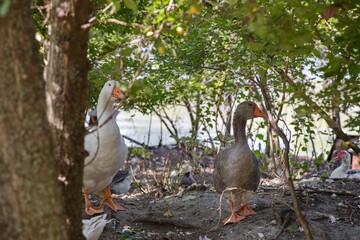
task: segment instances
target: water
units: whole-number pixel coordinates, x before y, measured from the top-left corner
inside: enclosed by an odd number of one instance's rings
[[[156,114],[145,115],[135,110],[130,111],[121,111],[117,116],[117,122],[119,126],[120,130],[122,134],[131,138],[141,143],[151,146],[158,146],[161,139],[163,145],[171,145],[177,142],[172,138],[170,133],[160,119]],[[190,136],[191,124],[186,108],[180,106],[178,107],[170,108],[166,110],[168,114],[174,122],[175,126],[178,130],[179,137]],[[132,142],[126,139],[127,146],[132,146],[137,145]],[[211,136],[215,137],[216,133],[213,128],[211,131]],[[205,136],[199,135],[199,139],[205,140]]]
[[[127,136],[141,143],[151,146],[157,146],[161,140],[162,145],[169,145],[177,143],[171,136],[169,132],[161,121],[159,117],[154,114],[150,115],[145,115],[135,110],[130,111],[121,111],[117,116],[117,122],[123,135]],[[320,120],[315,123],[314,129],[315,133],[314,145],[315,143],[315,152],[318,154],[329,152],[332,145],[333,135],[325,133],[331,132],[324,120]],[[186,108],[181,106],[177,106],[179,107],[169,108],[166,110],[168,114],[173,120],[179,132],[179,137],[190,136],[191,123]],[[310,157],[313,150],[312,144],[304,141],[304,137],[300,136],[299,141],[307,150],[299,150],[300,155]],[[262,141],[252,137],[256,142],[249,140],[249,143],[252,148],[263,150],[265,149],[265,143]],[[292,121],[291,114],[287,114],[284,118],[287,123],[290,130],[287,134],[288,136],[295,133],[293,126],[288,124]],[[208,139],[207,133],[200,133],[197,139],[204,141]],[[216,129],[212,128],[209,131],[212,138],[216,138]],[[259,133],[254,131],[253,135],[260,134],[266,135],[266,129],[260,129]],[[126,143],[129,147],[138,145],[131,141],[126,140]],[[224,133],[224,126],[220,125],[218,129]],[[261,119],[255,119],[255,123],[263,120]],[[295,148],[293,144],[291,148]],[[294,141],[294,136],[291,137]],[[218,141],[216,146],[219,146]]]

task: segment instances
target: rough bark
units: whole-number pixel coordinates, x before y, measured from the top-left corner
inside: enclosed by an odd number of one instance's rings
[[[68,226],[68,235],[70,239],[81,239],[82,194],[83,161],[85,157],[84,144],[84,140],[85,128],[83,123],[87,97],[87,76],[88,68],[87,55],[88,29],[83,26],[88,21],[90,14],[90,8],[89,1],[75,0],[52,0],[50,8],[50,24],[49,28],[50,38],[47,55],[47,64],[45,73],[47,94],[48,114],[48,118],[53,130],[56,145],[55,154],[62,179],[62,188],[65,199],[65,215]]]
[[[1,194],[0,201],[0,239],[66,239],[66,227],[63,217],[63,202],[55,168],[55,157],[53,153],[50,128],[46,116],[45,85],[42,76],[42,70],[37,43],[34,38],[35,32],[31,17],[30,5],[31,1],[12,0],[10,7],[6,15],[0,18],[0,110],[0,190]]]

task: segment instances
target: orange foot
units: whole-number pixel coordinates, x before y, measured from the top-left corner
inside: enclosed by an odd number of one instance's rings
[[[251,209],[249,205],[246,203],[242,205],[236,212],[236,214],[241,215],[239,216],[243,216],[245,217],[250,215],[254,215],[257,213],[252,209]]]
[[[223,224],[225,225],[229,223],[235,223],[240,221],[244,219],[246,217],[239,214],[235,211],[235,205],[233,200],[231,199],[230,198],[229,203],[231,214],[231,215],[223,220]]]
[[[110,186],[108,185],[106,188],[105,196],[103,200],[101,201],[102,207],[106,205],[110,207],[113,211],[122,211],[126,209],[112,199],[110,190]]]
[[[232,213],[231,214],[231,215],[223,220],[223,224],[225,225],[229,223],[235,223],[240,221],[244,219],[246,217],[236,214],[238,213],[234,212]]]
[[[83,190],[85,199],[85,211],[88,215],[92,215],[104,212],[104,206],[100,205],[102,206],[97,207],[93,207],[90,202],[88,196],[88,190],[84,188]]]
[[[90,206],[86,205],[85,211],[88,215],[92,216],[91,215],[102,213],[104,212],[104,206],[94,207],[90,205],[88,205]]]

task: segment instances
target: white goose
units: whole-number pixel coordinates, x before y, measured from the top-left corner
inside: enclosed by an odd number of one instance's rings
[[[107,205],[115,211],[124,210],[124,208],[112,199],[109,186],[113,178],[122,166],[127,156],[128,149],[120,132],[114,116],[114,110],[113,106],[115,99],[124,99],[124,96],[119,87],[116,81],[108,81],[105,84],[99,95],[97,107],[98,121],[98,128],[85,136],[85,150],[88,151],[89,155],[85,160],[83,183],[83,190],[85,197],[85,212],[90,215],[103,212],[104,210],[104,206]],[[93,207],[89,201],[88,196],[89,193],[100,193],[104,191],[106,189],[104,197],[99,207]]]
[[[344,150],[340,150],[342,151],[339,151],[336,157],[337,160],[341,160],[341,165],[338,167],[331,173],[330,178],[351,178],[360,179],[360,173],[354,170],[350,170],[351,161],[351,157],[350,153]]]

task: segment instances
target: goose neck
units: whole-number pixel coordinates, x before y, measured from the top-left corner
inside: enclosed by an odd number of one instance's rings
[[[97,113],[98,117],[99,125],[104,123],[106,122],[108,118],[110,118],[113,113],[113,108],[114,100],[111,99],[111,97],[107,98],[106,97],[102,97],[98,99]]]
[[[238,119],[234,119],[233,126],[235,142],[235,144],[239,144],[241,145],[248,144],[247,141],[245,130],[246,126],[246,120],[242,118],[236,118]]]

